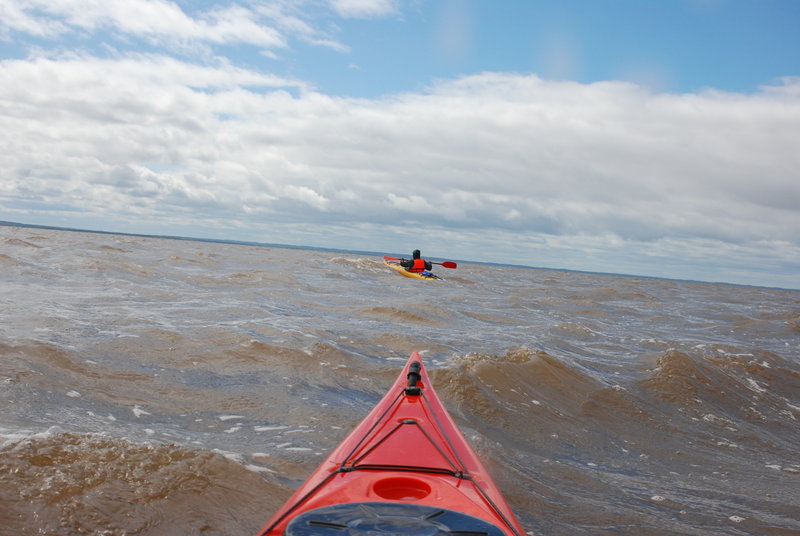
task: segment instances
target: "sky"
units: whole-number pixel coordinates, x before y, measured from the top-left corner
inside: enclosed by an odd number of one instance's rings
[[[241,0],[0,0],[0,220],[105,231],[209,238],[403,254],[419,247],[427,257],[800,289],[800,1],[791,0]]]

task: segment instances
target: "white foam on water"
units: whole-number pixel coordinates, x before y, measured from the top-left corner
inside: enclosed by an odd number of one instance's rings
[[[52,426],[47,429],[48,430],[36,432],[31,430],[21,429],[23,430],[12,430],[4,427],[0,427],[0,447],[6,447],[26,440],[35,439],[47,439],[64,431],[60,426]]]
[[[247,464],[243,467],[250,471],[257,473],[267,473],[276,474],[277,472],[269,468],[252,464]]]
[[[260,425],[258,426],[254,426],[254,430],[258,432],[274,431],[281,430],[285,430],[289,428],[289,426],[283,425]]]
[[[222,456],[228,459],[236,462],[241,465],[245,466],[242,454],[237,453],[218,449],[213,449],[213,452]]]
[[[758,392],[765,392],[768,390],[767,389],[763,387],[757,382],[753,379],[748,377],[747,381],[751,389]]]

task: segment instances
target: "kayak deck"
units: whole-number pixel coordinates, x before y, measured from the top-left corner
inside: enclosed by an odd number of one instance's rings
[[[407,269],[400,265],[398,261],[392,261],[384,260],[384,264],[393,270],[407,277],[411,278],[427,280],[440,280],[444,279],[431,272],[427,271],[421,273],[408,271]]]
[[[305,536],[335,534],[368,535],[393,534],[522,536],[524,532],[496,485],[443,406],[430,383],[419,354],[413,353],[392,388],[369,414],[327,458],[263,529],[261,535]]]

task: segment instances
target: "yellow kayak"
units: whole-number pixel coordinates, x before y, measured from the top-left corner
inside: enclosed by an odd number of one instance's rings
[[[407,277],[412,278],[427,280],[442,280],[442,278],[436,275],[431,272],[427,271],[420,273],[415,272],[411,272],[406,269],[400,265],[398,261],[392,261],[384,260],[384,264],[390,268],[398,273]]]

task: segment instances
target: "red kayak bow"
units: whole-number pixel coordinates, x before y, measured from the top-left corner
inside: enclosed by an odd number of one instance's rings
[[[418,353],[413,352],[393,386],[378,404],[313,473],[261,531],[259,536],[404,535],[524,536],[524,531],[492,479],[436,395]]]

